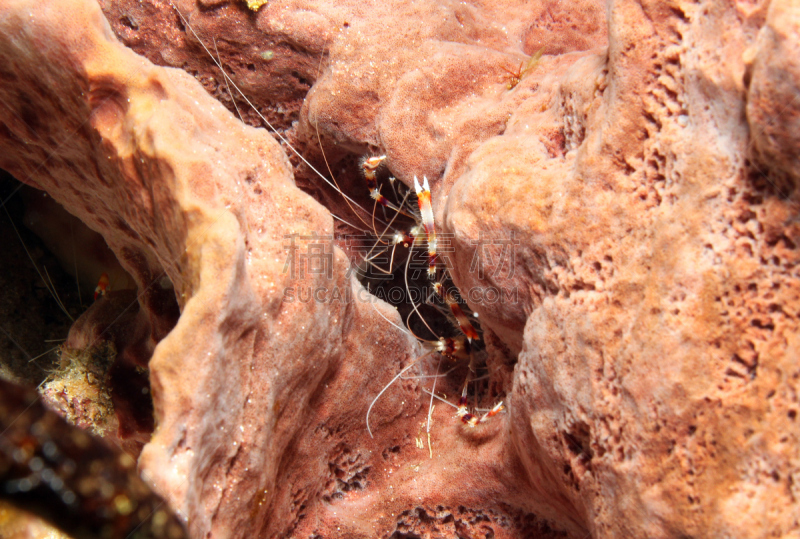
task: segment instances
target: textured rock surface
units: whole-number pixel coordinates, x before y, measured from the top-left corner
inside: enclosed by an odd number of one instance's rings
[[[291,185],[287,161],[265,133],[243,127],[182,73],[155,67],[116,44],[92,5],[66,2],[80,24],[61,27],[55,8],[19,2],[5,4],[0,54],[12,62],[1,69],[3,168],[44,189],[103,236],[140,286],[139,341],[130,345],[134,360],[149,363],[157,427],[139,462],[197,535],[396,536],[794,537],[800,532],[800,458],[798,385],[797,164],[797,15],[791,2],[661,2],[505,3],[497,7],[445,2],[320,3],[270,2],[254,14],[241,2],[178,3],[192,28],[212,48],[254,104],[317,165],[317,131],[345,191],[366,200],[353,158],[370,149],[386,153],[391,171],[407,185],[414,174],[431,177],[437,220],[453,240],[447,266],[484,325],[492,387],[509,401],[509,412],[480,431],[467,431],[440,405],[435,412],[434,459],[414,445],[426,413],[418,381],[390,391],[373,411],[377,438],[369,440],[362,423],[369,401],[413,353],[411,344],[363,303],[282,302],[285,286],[296,294],[315,285],[360,291],[346,275],[346,255],[332,250],[332,276],[285,274],[286,234],[332,234],[334,227],[327,211]],[[232,109],[224,80],[169,3],[104,2],[104,12],[122,41],[155,63],[184,68]],[[295,180],[338,215],[350,218],[347,204],[300,165]],[[517,82],[509,72],[544,46],[544,57]],[[255,114],[237,100],[246,123],[258,124]],[[182,311],[175,325],[174,295]]]
[[[791,58],[763,51],[756,36],[767,6],[612,2],[610,8],[608,57],[587,58],[572,65],[542,109],[532,104],[513,115],[503,136],[489,140],[468,158],[467,172],[457,180],[445,209],[446,225],[468,237],[514,230],[520,243],[514,276],[507,279],[530,293],[522,303],[527,318],[515,371],[511,420],[512,438],[519,449],[532,448],[530,465],[542,457],[564,481],[566,495],[584,514],[598,537],[679,537],[795,537],[798,533],[798,354],[797,205],[767,171],[758,171],[747,162],[750,142],[772,140],[763,130],[783,128],[788,119],[765,113],[762,126],[745,123],[744,50],[755,45],[755,56],[779,64]],[[791,111],[786,94],[798,95],[800,80],[787,70],[778,81],[755,65],[752,83],[783,90],[755,107]],[[564,132],[566,154],[552,156],[542,127],[533,137],[525,126],[537,119]],[[790,129],[771,147],[779,174],[788,164]],[[798,46],[797,31],[783,33],[783,47]],[[472,255],[466,242],[455,267],[463,268]],[[461,287],[485,284],[470,275],[459,274]]]

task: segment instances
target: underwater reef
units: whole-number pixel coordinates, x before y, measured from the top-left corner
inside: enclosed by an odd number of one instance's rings
[[[112,274],[111,286],[77,314],[40,393],[49,406],[137,462],[137,470],[154,494],[137,490],[148,504],[161,498],[193,537],[391,537],[572,538],[799,537],[800,518],[800,6],[790,0],[457,2],[242,0],[6,0],[0,4],[0,169],[50,197],[102,238],[116,257],[112,263],[77,244],[75,258]],[[435,308],[391,302],[390,279],[358,279],[365,265],[382,270],[373,253],[396,254],[380,232],[393,213],[370,198],[360,159],[384,154],[382,194],[413,192],[416,177],[429,181],[441,265],[481,332],[464,360],[434,353],[411,319],[436,318]],[[465,378],[467,402],[479,412],[503,402],[505,409],[473,427],[455,415]],[[3,376],[30,381],[29,360],[0,358]],[[0,302],[2,348],[13,350],[14,310]],[[68,533],[76,532],[7,490],[2,501],[43,515]],[[51,223],[41,241],[64,246],[75,234]],[[1,393],[2,424],[14,426],[11,411],[18,388]],[[430,333],[453,331],[446,317]],[[5,455],[0,472],[19,474]]]

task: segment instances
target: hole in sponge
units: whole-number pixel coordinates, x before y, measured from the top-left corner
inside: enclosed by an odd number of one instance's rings
[[[74,424],[111,439],[134,455],[148,439],[154,424],[147,365],[153,351],[153,344],[165,336],[177,322],[179,310],[172,284],[160,268],[149,268],[157,281],[140,293],[135,282],[100,235],[68,212],[45,193],[20,183],[7,173],[0,171],[0,200],[7,201],[0,215],[0,233],[4,236],[9,256],[0,258],[0,287],[6,300],[0,309],[0,376],[24,384],[38,386],[46,401]],[[139,237],[121,221],[113,224],[125,235]],[[101,276],[106,274],[107,286],[95,298]],[[136,258],[152,260],[156,259],[137,250]],[[147,312],[140,312],[140,305],[145,305]]]

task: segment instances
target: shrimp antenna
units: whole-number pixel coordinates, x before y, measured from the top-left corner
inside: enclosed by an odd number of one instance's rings
[[[235,82],[225,74],[231,85],[258,116],[264,122],[280,141],[284,143],[300,160],[329,185],[334,188],[348,201],[358,205],[356,202],[323,175],[298,151],[289,142],[267,119],[255,106]],[[168,0],[169,3],[178,14],[185,26],[186,26],[218,68],[225,73],[221,65],[198,35],[185,17],[172,0]]]
[[[377,242],[364,257],[365,260],[371,260],[370,257],[377,247],[378,243],[385,243],[381,240],[389,230],[391,226],[400,214],[396,212],[377,239]],[[393,269],[392,269],[395,251],[397,245],[400,241],[393,241],[392,252],[389,265],[389,270],[382,273],[393,274]],[[403,204],[405,203],[411,191],[408,191],[403,199]]]
[[[344,192],[339,186],[335,176],[333,173],[326,155],[322,147],[321,139],[319,131],[319,120],[314,122],[315,131],[325,165],[338,191],[343,194]],[[351,210],[365,226],[370,226],[359,214],[355,209],[346,195],[345,200]],[[318,76],[321,71],[322,61],[326,52],[323,49],[323,52],[320,56],[320,60],[318,66]],[[372,222],[373,231],[375,231],[375,227],[374,222],[375,222],[374,211],[372,213],[373,224]],[[356,207],[366,212],[366,209],[362,208],[360,205],[356,204]]]
[[[434,352],[436,350],[429,350],[429,351],[415,358],[410,364],[405,367],[395,376],[392,379],[378,394],[371,403],[366,414],[366,424],[368,432],[373,439],[374,437],[371,431],[369,420],[370,413],[375,404],[382,395],[385,392],[406,372],[415,365],[422,359]]]
[[[231,91],[229,81],[233,82],[222,66],[221,57],[218,50],[215,38],[212,38],[216,55],[216,63],[219,66],[224,78],[227,90],[239,118],[242,123],[245,123],[232,92]],[[364,232],[368,232],[364,229],[361,229],[348,221],[332,213],[330,214],[333,218],[342,222],[355,230],[360,230]],[[327,159],[323,150],[322,154],[332,179],[336,182],[335,178],[328,164]],[[351,207],[353,213],[363,221],[355,210]],[[317,129],[317,135],[319,141],[319,134]],[[368,223],[364,222],[365,226]]]
[[[437,364],[436,377],[434,377],[433,384],[427,417],[427,422],[426,431],[428,440],[429,454],[432,459],[432,449],[430,439],[431,422],[434,405],[433,402],[433,396],[435,392],[436,384],[439,372],[441,365],[441,356]]]
[[[243,124],[244,122],[242,115],[238,108],[238,106],[232,93],[230,89],[229,81],[229,77],[222,66],[221,57],[218,50],[215,38],[212,37],[212,41],[214,45],[214,49],[216,53],[217,63],[223,75],[228,93],[231,99],[238,116]]]
[[[447,400],[437,395],[430,391],[425,388],[423,388],[423,392],[430,394],[432,397],[444,403],[453,408],[458,409],[458,406],[453,404]]]
[[[410,261],[413,256],[413,248],[416,241],[416,237],[415,237],[410,249],[409,255],[406,260],[406,265],[404,275],[406,290],[411,301],[413,312],[415,312],[423,323],[431,333],[432,335],[436,336],[437,334],[430,326],[421,314],[412,298],[408,281],[408,272]]]
[[[45,275],[40,271],[32,256],[24,242],[7,208],[3,205],[3,209],[8,217],[9,221],[17,236],[30,261],[33,265],[36,271],[42,280],[46,288],[53,298],[58,306],[67,317],[73,322],[75,321],[68,311],[58,295],[55,286],[50,279],[45,266],[43,266],[45,273]],[[46,274],[48,278],[44,278]]]
[[[370,300],[370,304],[377,314],[383,318],[387,322],[407,335],[415,338],[419,338],[408,329],[404,328],[397,324],[393,322],[376,308],[374,302]]]

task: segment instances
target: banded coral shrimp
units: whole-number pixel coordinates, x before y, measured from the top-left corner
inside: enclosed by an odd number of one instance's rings
[[[389,324],[417,339],[428,351],[420,355],[403,368],[379,393],[371,402],[366,415],[367,431],[373,436],[369,420],[370,412],[379,398],[399,379],[420,361],[434,353],[439,354],[440,358],[456,361],[467,360],[470,374],[466,376],[457,406],[453,405],[443,398],[436,395],[435,390],[442,359],[437,363],[436,372],[433,376],[433,386],[430,391],[424,390],[431,395],[428,411],[426,429],[428,446],[431,451],[430,432],[434,397],[456,408],[456,416],[466,425],[474,427],[496,415],[505,408],[501,400],[479,417],[469,411],[467,394],[469,383],[479,380],[473,375],[476,371],[476,349],[481,343],[480,333],[466,315],[463,302],[454,291],[455,287],[447,274],[446,264],[441,270],[439,246],[428,180],[424,176],[421,184],[416,175],[413,180],[418,212],[410,208],[403,210],[404,204],[408,198],[408,192],[403,198],[399,208],[393,206],[381,194],[376,182],[375,172],[386,157],[382,156],[363,159],[362,166],[372,199],[384,207],[391,207],[397,211],[391,222],[400,212],[412,218],[415,224],[407,231],[393,231],[388,242],[383,241],[384,232],[375,240],[388,246],[381,251],[385,253],[392,244],[388,270],[381,270],[386,274],[392,275],[396,269],[393,265],[395,247],[401,243],[410,250],[405,255],[403,278],[411,309],[405,318],[407,329],[402,328],[377,311]],[[423,247],[420,251],[425,253],[423,271],[415,272],[426,276],[433,291],[425,297],[424,304],[432,307],[461,334],[449,336],[433,327],[421,313],[409,284],[410,265],[415,253],[415,247]],[[415,315],[432,336],[432,340],[421,337],[411,329],[410,318]],[[369,255],[375,250],[375,245],[362,260],[368,260]],[[439,306],[432,300],[439,300]]]
[[[444,269],[439,277],[430,271],[438,256],[445,260],[446,245],[434,239],[432,225],[426,230],[425,223],[433,225],[430,204],[426,211],[419,206],[419,195],[412,188],[412,178],[392,179],[391,158],[381,159],[380,146],[363,143],[336,144],[336,136],[320,128],[320,118],[309,117],[305,133],[299,134],[304,126],[277,124],[264,107],[249,99],[235,72],[221,57],[226,36],[203,37],[193,28],[190,19],[170,2],[188,39],[215,68],[216,75],[201,78],[217,97],[226,96],[224,103],[247,123],[265,125],[280,141],[294,163],[297,184],[329,208],[336,220],[336,243],[348,253],[362,283],[378,297],[390,300],[410,326],[411,333],[423,346],[457,336],[465,324],[459,323],[452,306],[460,306],[461,314],[470,312],[455,293],[440,297],[433,286],[437,282],[447,283],[446,289],[455,290]],[[477,328],[471,335],[473,355],[479,357],[482,347]],[[463,393],[461,380],[481,377],[462,372],[456,375],[462,379],[454,385]],[[468,370],[481,363],[480,359],[471,359],[463,369]],[[319,150],[314,152],[309,142],[313,137]],[[324,49],[318,53],[320,65],[325,56]],[[420,188],[428,182],[423,176]],[[422,262],[422,271],[418,272],[418,262]],[[271,63],[277,59],[277,55],[271,55]],[[341,211],[343,201],[348,211]]]

